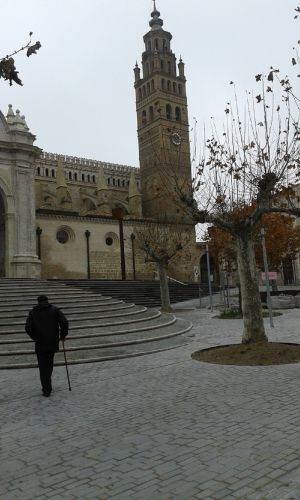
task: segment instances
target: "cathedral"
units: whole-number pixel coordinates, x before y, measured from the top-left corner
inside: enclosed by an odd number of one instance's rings
[[[144,36],[145,47],[142,56],[142,67],[136,64],[134,72],[140,168],[44,152],[35,145],[36,137],[31,133],[24,116],[10,105],[6,117],[0,111],[0,276],[5,277],[57,279],[83,278],[102,279],[153,279],[155,275],[153,264],[145,262],[145,256],[140,248],[136,233],[147,224],[162,224],[162,220],[166,220],[189,234],[189,243],[180,258],[171,262],[169,273],[172,278],[184,281],[194,281],[195,269],[199,261],[199,252],[196,245],[194,226],[185,216],[179,203],[170,193],[177,188],[186,192],[191,189],[190,148],[185,68],[181,57],[178,62],[171,48],[172,34],[162,28],[164,24],[154,2],[154,9],[151,15],[150,29]],[[123,252],[123,270],[119,265]]]

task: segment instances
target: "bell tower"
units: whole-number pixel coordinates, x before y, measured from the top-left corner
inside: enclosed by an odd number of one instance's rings
[[[154,1],[154,9],[151,14],[150,31],[144,36],[145,50],[142,55],[142,71],[137,63],[134,69],[135,79],[136,101],[139,151],[141,175],[142,207],[144,217],[157,218],[161,216],[176,220],[183,218],[178,191],[191,192],[191,173],[189,131],[185,73],[184,64],[181,58],[178,63],[176,57],[171,48],[172,34],[163,29],[163,21]]]

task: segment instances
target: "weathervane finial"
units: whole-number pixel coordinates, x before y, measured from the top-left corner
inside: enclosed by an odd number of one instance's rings
[[[153,11],[151,14],[152,20],[150,21],[150,25],[152,29],[153,30],[157,29],[161,29],[163,25],[163,22],[161,18],[160,20],[160,13],[157,9],[156,4],[156,0],[153,0]]]

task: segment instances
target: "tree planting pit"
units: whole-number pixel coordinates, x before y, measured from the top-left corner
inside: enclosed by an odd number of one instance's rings
[[[226,365],[249,366],[264,366],[284,364],[299,363],[300,361],[300,345],[291,343],[258,342],[260,343],[240,344],[236,344],[212,347],[198,351],[192,354],[192,359],[198,361],[215,364]]]

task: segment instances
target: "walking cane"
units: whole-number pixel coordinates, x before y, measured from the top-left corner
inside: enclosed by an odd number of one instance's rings
[[[71,391],[70,379],[69,376],[67,360],[66,355],[64,341],[63,339],[62,342],[63,350],[64,354],[65,364],[67,375],[69,391]]]

